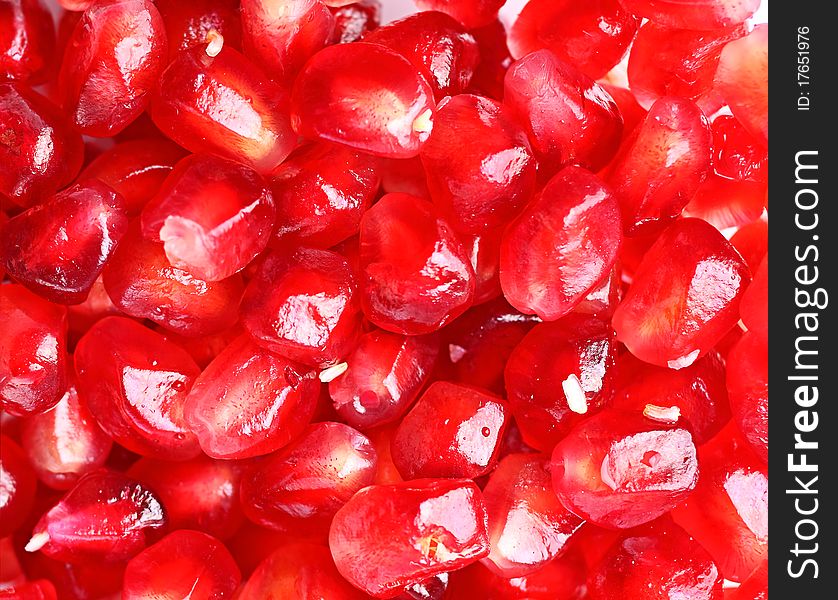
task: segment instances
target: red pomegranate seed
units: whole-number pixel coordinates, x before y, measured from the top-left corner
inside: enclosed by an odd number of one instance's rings
[[[738,229],[734,235],[730,238],[730,242],[733,246],[745,260],[752,273],[756,273],[763,259],[767,255],[768,241],[768,223],[764,220],[757,220]]]
[[[71,490],[39,520],[26,547],[29,552],[41,551],[49,557],[73,563],[98,561],[113,562],[123,561],[137,554],[157,536],[167,522],[163,507],[156,495],[140,483],[114,471],[102,470],[84,475]]]
[[[728,595],[724,596],[726,600],[768,600],[768,560],[761,563],[742,584]]]
[[[207,35],[214,30],[224,37],[224,43],[236,49],[241,49],[242,28],[238,0],[191,0],[187,4],[181,0],[154,0],[165,24],[168,43],[169,62],[175,59],[180,52],[206,43]]]
[[[0,164],[5,165],[0,171],[0,194],[7,196],[14,203],[24,207],[39,203],[73,180],[81,167],[84,156],[83,144],[80,135],[70,129],[58,107],[44,97],[17,84],[0,83]]]
[[[47,202],[34,206],[13,218],[4,226],[0,254],[6,271],[19,282],[54,303],[75,304],[84,301],[93,285],[128,228],[128,218],[123,198],[106,185],[96,180],[89,180],[60,192]]]
[[[475,288],[474,305],[481,304],[502,295],[500,280],[500,248],[502,239],[503,229],[495,229],[476,234],[464,234],[460,237],[470,258],[475,275]]]
[[[5,587],[0,588],[0,599],[17,600],[56,600],[58,597],[54,586],[50,581],[41,579],[27,582],[22,582],[13,584],[9,587]]]
[[[735,425],[731,424],[720,432],[715,438],[700,448],[698,455],[701,473],[697,487],[684,504],[674,510],[672,514],[676,522],[711,554],[725,579],[742,582],[768,555],[768,486],[767,467],[753,453],[737,431]]]
[[[151,97],[151,92],[166,64],[167,48],[165,26],[155,4],[149,0],[102,0],[86,9],[70,38],[66,48],[59,78],[59,89],[65,111],[70,114],[74,124],[82,133],[98,137],[108,137],[120,132],[143,112]]]
[[[325,48],[313,56],[306,64],[295,83],[292,96],[292,120],[296,131],[304,137],[337,142],[374,155],[393,158],[408,158],[416,156],[433,129],[434,103],[432,90],[413,64],[396,52],[377,44],[354,43]]]
[[[759,0],[620,0],[624,7],[633,13],[639,18],[646,18],[658,25],[676,28],[699,30],[717,29],[743,23],[747,19],[752,16],[760,4]]]
[[[637,101],[632,91],[626,88],[604,82],[600,84],[617,105],[623,121],[623,140],[627,139],[638,124],[644,120],[647,112]]]
[[[249,165],[262,174],[268,173],[286,158],[296,144],[296,137],[291,128],[287,104],[287,93],[266,78],[259,68],[234,49],[225,44],[221,33],[211,31],[205,44],[182,51],[169,65],[160,78],[151,103],[150,113],[155,125],[174,141],[193,152],[210,152]]]
[[[495,467],[500,447],[509,418],[509,410],[505,401],[475,388],[437,380],[430,385],[410,411],[405,415],[395,431],[391,444],[393,462],[405,480],[436,477],[473,478],[487,473]]]
[[[753,279],[743,295],[740,310],[742,320],[749,331],[767,343],[768,339],[768,259],[767,254],[756,271]]]
[[[506,299],[522,313],[538,315],[543,320],[553,321],[569,313],[612,270],[622,238],[619,206],[616,198],[597,177],[582,168],[572,166],[564,169],[551,180],[515,221],[506,229],[501,246],[500,267],[500,282]]]
[[[701,220],[689,218],[679,220],[662,234],[645,255],[634,276],[634,281],[613,317],[613,325],[619,338],[637,358],[656,365],[677,369],[687,367],[710,350],[739,321],[739,301],[750,280],[749,270],[743,259],[715,228]]]
[[[604,320],[609,319],[621,300],[623,294],[621,276],[621,270],[615,263],[615,267],[575,306],[572,312],[597,316]]]
[[[55,31],[50,13],[40,0],[7,0],[0,8],[0,72],[3,79],[22,81],[30,83],[38,83],[44,80],[49,73],[51,63],[55,50]]]
[[[183,349],[133,320],[122,317],[107,317],[94,325],[79,341],[74,355],[79,394],[103,430],[122,446],[141,455],[183,461],[199,453],[198,440],[188,429],[184,418],[184,402],[191,386],[200,373],[200,369]]]
[[[637,414],[610,409],[596,414],[578,425],[561,440],[553,451],[551,468],[554,488],[563,504],[578,515],[593,523],[604,527],[626,529],[650,522],[680,504],[696,486],[699,464],[696,458],[696,450],[690,432],[677,423],[650,419]]]
[[[242,505],[246,516],[257,524],[285,532],[297,539],[310,537],[325,538],[334,514],[359,490],[373,483],[377,461],[376,452],[369,440],[357,431],[340,423],[324,422],[311,425],[295,442],[276,453],[254,464],[244,477],[241,486]]]
[[[358,2],[344,4],[339,7],[329,7],[335,18],[335,26],[332,39],[332,43],[348,43],[361,40],[367,33],[376,29],[379,25],[380,19],[381,5],[379,0],[362,0]]]
[[[419,9],[441,11],[460,21],[466,27],[473,28],[485,25],[497,18],[498,12],[505,0],[413,0]]]
[[[375,158],[335,144],[318,143],[305,146],[295,152],[271,174],[271,187],[277,208],[277,213],[273,244],[280,246],[295,246],[302,245],[321,248],[329,248],[358,233],[362,215],[371,205],[379,186],[380,178],[375,168]]]
[[[128,213],[132,216],[138,215],[144,206],[156,193],[177,162],[185,156],[185,151],[175,144],[162,138],[149,138],[119,143],[94,159],[81,173],[79,180],[95,178],[109,186],[124,198]]]
[[[26,576],[23,571],[21,564],[16,554],[14,541],[12,536],[0,538],[0,593],[11,587],[26,582]]]
[[[560,59],[551,50],[543,49],[531,53],[515,62],[506,73],[504,84],[504,103],[525,126],[535,153],[539,160],[539,170],[553,175],[562,165],[573,164],[597,171],[605,166],[618,150],[622,133],[622,119],[618,106],[606,91],[593,80],[572,65]]]
[[[83,11],[87,9],[95,0],[58,0],[58,3],[67,11]]]
[[[5,435],[0,435],[0,539],[13,533],[24,523],[32,509],[32,505],[35,498],[37,480],[24,451],[15,441]]]
[[[81,476],[104,466],[112,446],[111,438],[101,430],[88,406],[79,398],[75,383],[71,381],[64,395],[55,407],[44,413],[30,416],[22,423],[21,440],[33,469],[43,483],[54,489],[66,490],[73,486]]]
[[[461,314],[472,304],[475,286],[475,276],[465,250],[448,224],[438,216],[431,205],[424,200],[405,194],[387,194],[365,213],[361,223],[360,238],[360,252],[362,276],[362,304],[366,318],[381,328],[398,333],[413,335],[435,331]]]
[[[768,355],[767,338],[761,338],[755,333],[748,331],[732,348],[727,359],[727,384],[733,416],[743,436],[750,444],[755,453],[764,461],[768,462]]]
[[[385,46],[399,53],[412,62],[432,87],[437,100],[465,92],[471,80],[480,57],[476,40],[456,20],[441,12],[430,11],[417,13],[387,24],[366,35],[364,41]]]
[[[441,213],[456,230],[467,233],[475,233],[505,225],[530,198],[534,190],[536,165],[526,135],[504,106],[490,99],[472,95],[459,95],[444,101],[439,105],[435,120],[434,131],[422,150],[420,155],[427,174],[427,182],[433,201]],[[464,131],[471,141],[465,152],[463,145]]]
[[[355,350],[346,357],[346,371],[329,382],[329,393],[337,412],[348,424],[363,431],[392,422],[403,415],[416,398],[429,377],[438,353],[439,340],[435,335],[421,336],[404,336],[379,330],[374,330],[361,336]]]
[[[503,23],[496,19],[483,26],[469,31],[478,43],[480,59],[473,75],[471,83],[474,93],[498,99],[502,98],[504,93],[504,78],[507,70],[513,61],[508,48],[506,30]]]
[[[664,97],[655,102],[644,120],[626,141],[608,171],[606,181],[612,186],[621,206],[625,233],[630,236],[657,231],[679,215],[707,176],[710,166],[712,137],[707,119],[694,103],[678,97]]]
[[[139,227],[136,223],[128,231],[103,272],[103,281],[109,296],[116,306],[127,315],[139,318],[147,318],[174,332],[191,336],[200,336],[219,332],[229,328],[237,318],[236,311],[244,288],[239,274],[219,282],[208,282],[192,276],[184,270],[171,266],[165,254],[163,245],[146,240],[142,236]]]
[[[767,143],[768,137],[768,102],[766,81],[768,74],[768,24],[762,24],[757,26],[747,36],[726,45],[722,52],[718,69],[715,78],[716,84],[720,92],[729,105],[733,114],[751,134]]]
[[[707,552],[678,526],[673,524],[666,518],[625,534],[619,542],[611,548],[600,563],[588,575],[588,589],[591,600],[611,600],[617,598],[628,598],[639,600],[654,600],[677,597],[693,600],[723,600],[722,579],[717,566]]]
[[[144,600],[148,598],[188,598],[192,600],[219,600],[232,596],[242,580],[239,569],[230,553],[221,542],[209,535],[197,531],[179,530],[171,533],[133,558],[127,565],[122,593],[123,600]]]
[[[170,529],[192,529],[202,531],[223,540],[231,538],[239,529],[243,521],[243,515],[240,503],[239,488],[242,467],[234,461],[213,460],[201,454],[195,458],[187,461],[174,462],[142,457],[127,470],[128,475],[140,481],[155,492],[165,507]]]
[[[505,367],[505,381],[507,396],[526,444],[548,453],[574,424],[580,420],[580,415],[597,410],[612,397],[611,377],[615,358],[615,337],[609,325],[596,318],[583,315],[570,315],[562,320],[536,325],[513,350]]]
[[[392,485],[370,486],[357,493],[337,512],[331,526],[329,544],[338,572],[352,584],[376,598],[387,598],[435,575],[463,567],[486,556],[489,551],[485,509],[479,489],[472,481],[453,479],[422,479]]]
[[[637,22],[633,16],[622,8],[617,0],[597,0],[581,3],[570,0],[529,0],[509,31],[508,43],[512,56],[518,59],[530,53],[543,48],[551,49],[560,59],[572,64],[592,79],[598,79],[604,75],[621,60],[633,39],[637,28]]]
[[[613,386],[616,393],[611,405],[615,408],[640,414],[663,422],[682,419],[682,423],[688,424],[696,444],[701,444],[713,437],[729,421],[730,413],[725,378],[725,364],[717,353],[711,352],[688,367],[678,370],[651,365],[636,358],[629,353],[622,354],[617,361]]]
[[[712,125],[714,150],[713,155],[713,165],[715,173],[722,177],[737,181],[767,182],[768,157],[766,145],[758,138],[751,135],[735,117],[722,115],[714,119]]]
[[[72,598],[104,598],[120,592],[123,583],[124,563],[105,563],[101,561],[93,561],[82,563],[70,563],[52,559],[41,553],[24,553],[23,557],[28,571],[32,573],[31,578],[41,577],[50,581],[60,593],[57,599]]]
[[[536,572],[562,552],[569,538],[584,521],[561,505],[552,488],[549,458],[535,454],[513,454],[504,458],[492,474],[484,489],[484,500],[488,516],[490,551],[483,563],[491,570],[503,577],[522,577]]]
[[[212,458],[246,458],[270,453],[282,447],[300,434],[313,415],[317,402],[319,384],[314,374],[280,356],[271,353],[260,348],[246,336],[242,336],[231,344],[212,361],[195,382],[184,406],[184,415],[189,427],[197,436],[204,452]]]
[[[618,529],[606,529],[586,521],[574,535],[570,543],[570,549],[584,564],[586,572],[596,568],[603,559],[626,532]],[[661,521],[668,518],[664,517]]]
[[[22,416],[42,413],[57,404],[65,393],[66,379],[67,312],[65,307],[49,303],[19,285],[5,284],[0,286],[0,322],[4,323],[0,331],[0,409],[13,415]]]

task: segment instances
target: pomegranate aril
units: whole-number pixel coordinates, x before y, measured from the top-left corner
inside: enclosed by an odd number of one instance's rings
[[[171,533],[133,558],[127,565],[122,593],[122,600],[143,600],[148,598],[171,599],[189,598],[193,600],[221,600],[232,596],[242,580],[239,569],[230,553],[221,542],[207,534],[188,530],[179,530]]]
[[[717,566],[707,552],[682,529],[665,518],[627,533],[607,553],[599,564],[588,575],[588,588],[591,600],[611,600],[617,598],[630,598],[634,600],[654,600],[678,597],[691,600],[723,600],[722,577]]]
[[[725,600],[768,600],[768,560],[761,563],[748,577],[741,585],[729,594],[725,596]]]
[[[506,299],[522,313],[538,315],[542,320],[555,321],[568,313],[612,270],[622,238],[619,205],[614,195],[595,175],[579,167],[569,166],[555,176],[505,231],[501,246],[500,281]]]
[[[572,312],[597,316],[605,320],[610,318],[622,298],[623,293],[622,274],[622,270],[616,262],[614,268],[596,285],[587,294],[573,309]]]
[[[83,600],[91,598],[105,598],[119,593],[122,587],[124,571],[124,563],[105,563],[101,561],[90,561],[83,563],[70,563],[52,559],[41,553],[24,553],[23,559],[31,578],[44,578],[52,582],[59,592],[58,600]]]
[[[315,143],[297,150],[271,174],[271,186],[277,210],[273,244],[282,247],[302,245],[328,249],[358,232],[362,215],[371,205],[379,186],[380,178],[376,171],[374,158],[339,145],[326,143]]]
[[[740,24],[753,15],[762,0],[619,0],[621,4],[639,18],[647,18],[655,24],[668,27],[696,30],[713,30]]]
[[[552,488],[549,458],[535,454],[512,454],[502,460],[484,488],[484,500],[488,516],[490,553],[482,562],[492,571],[503,577],[522,577],[538,571],[563,551],[569,538],[579,527],[583,521],[560,503]]]
[[[637,101],[632,91],[626,88],[604,82],[600,82],[601,87],[607,92],[617,105],[623,120],[623,140],[627,139],[638,124],[644,120],[647,112]]]
[[[726,45],[722,52],[715,78],[717,88],[728,104],[733,114],[751,134],[767,143],[768,139],[768,90],[765,84],[768,76],[768,24],[762,24],[756,26],[747,36]]]
[[[85,11],[70,37],[65,51],[59,79],[59,91],[65,111],[70,115],[75,126],[84,134],[99,137],[108,137],[120,132],[144,111],[151,97],[151,93],[166,63],[167,49],[165,26],[155,4],[150,0],[103,0],[92,5]]]
[[[55,40],[56,34],[50,13],[40,0],[7,0],[0,7],[0,80],[14,80],[32,83],[39,83],[45,79],[48,74],[55,49]]]
[[[332,42],[341,44],[359,41],[369,32],[378,28],[380,20],[381,5],[379,0],[361,0],[357,2],[345,4],[339,7],[329,7],[335,18],[335,25],[333,33]]]
[[[30,513],[35,496],[37,480],[25,452],[16,442],[6,435],[0,435],[0,539],[15,532],[25,521]]]
[[[385,330],[411,335],[427,333],[437,330],[460,315],[473,303],[475,275],[465,249],[447,222],[441,218],[427,201],[405,194],[387,194],[365,213],[361,223],[360,242],[362,305],[365,315],[371,322]]]
[[[99,320],[107,316],[116,316],[121,314],[108,296],[103,283],[101,274],[93,284],[84,302],[68,306],[68,314],[70,346],[74,347],[77,342],[88,329]]]
[[[576,514],[602,527],[626,529],[652,521],[680,504],[696,486],[699,465],[691,433],[676,423],[664,423],[633,414],[609,408],[580,423],[561,440],[553,451],[551,468],[554,488],[562,503]]]
[[[200,453],[197,439],[189,430],[184,419],[184,402],[191,386],[200,373],[199,368],[185,350],[135,321],[122,317],[107,317],[94,325],[80,340],[75,352],[75,365],[78,381],[78,391],[99,425],[119,444],[141,455],[183,461]]]
[[[162,504],[154,493],[138,482],[114,471],[102,470],[84,475],[65,496],[39,520],[26,547],[29,552],[41,551],[52,558],[73,563],[94,561],[117,562],[126,560],[139,552],[159,535],[167,521]]]
[[[471,87],[474,93],[497,99],[502,98],[504,93],[504,78],[507,70],[513,61],[508,48],[506,30],[500,20],[496,19],[488,24],[470,31],[478,44],[480,59],[474,71],[471,83]]]
[[[93,285],[128,228],[128,219],[124,199],[108,186],[96,180],[89,180],[64,190],[46,202],[32,207],[13,218],[4,226],[0,254],[6,271],[19,282],[38,294],[53,302],[65,304],[76,304],[84,301]]]
[[[430,385],[410,411],[404,417],[396,429],[391,442],[392,461],[405,480],[436,477],[473,478],[486,474],[494,468],[507,423],[511,415],[505,401],[475,388],[438,380]]]
[[[31,581],[13,584],[9,587],[0,587],[0,600],[56,600],[58,597],[53,583],[48,580],[40,579]]]
[[[95,2],[95,0],[58,0],[59,5],[67,11],[82,11],[86,10],[89,6]]]
[[[769,272],[768,265],[768,259],[767,254],[756,270],[753,279],[743,295],[740,310],[742,320],[749,331],[762,340],[767,343],[768,339],[768,276]]]
[[[466,27],[473,28],[485,25],[496,19],[500,8],[506,0],[413,0],[417,7],[424,10],[441,11],[460,21]]]
[[[737,181],[767,182],[768,156],[767,148],[763,141],[749,133],[734,116],[722,115],[715,118],[712,123],[713,139],[713,153],[712,162],[715,173],[722,177]]]
[[[709,123],[700,109],[691,101],[675,97],[663,97],[653,104],[644,120],[624,143],[606,175],[606,179],[620,202],[625,233],[631,236],[660,230],[680,214],[706,177],[710,169],[712,138]]]
[[[613,325],[619,338],[637,358],[659,366],[678,369],[686,367],[705,354],[735,326],[739,319],[739,301],[750,280],[749,269],[742,258],[718,230],[702,220],[687,217],[678,221],[663,233],[645,255],[634,276],[634,281],[614,314]]]
[[[19,285],[3,283],[0,287],[0,322],[4,323],[0,331],[0,409],[13,415],[22,416],[42,413],[57,404],[65,393],[66,383],[67,311],[65,307],[51,304]]]
[[[84,149],[81,136],[70,128],[59,108],[41,95],[29,90],[20,84],[0,83],[0,128],[3,132],[0,138],[0,164],[5,165],[0,171],[0,195],[5,195],[14,203],[24,207],[36,204],[53,195],[55,191],[72,181],[81,167],[84,156]]]
[[[739,253],[744,258],[752,273],[756,273],[763,259],[767,255],[768,241],[768,225],[767,220],[757,220],[738,229],[730,239],[730,243]]]
[[[163,133],[182,146],[193,152],[210,152],[248,165],[263,174],[268,173],[286,158],[296,144],[296,137],[291,128],[285,91],[266,77],[259,68],[237,51],[225,44],[222,35],[212,30],[204,44],[181,51],[163,72],[151,102],[150,113],[155,124]]]
[[[474,305],[481,304],[502,295],[499,273],[500,249],[503,229],[495,229],[477,234],[465,234],[460,236],[468,254],[475,274],[475,288]]]
[[[169,62],[175,59],[181,51],[206,44],[207,35],[213,30],[224,36],[224,43],[236,49],[241,49],[241,21],[238,0],[191,0],[187,4],[181,0],[154,0],[164,22],[167,36]]]
[[[295,83],[292,96],[292,120],[296,131],[304,137],[337,142],[374,155],[393,158],[409,158],[417,155],[433,129],[434,102],[432,89],[413,64],[400,54],[381,45],[360,42],[328,47],[315,54],[306,64]]]
[[[329,545],[338,570],[350,583],[376,598],[388,598],[413,585],[441,573],[461,568],[486,556],[489,550],[485,508],[479,488],[472,481],[453,479],[421,479],[398,484],[368,487],[356,494],[336,514],[331,526]]]
[[[241,336],[216,357],[196,380],[184,406],[184,416],[191,430],[197,435],[202,449],[210,457],[227,459],[251,457],[270,453],[282,447],[299,435],[311,419],[317,404],[319,383],[312,372],[280,356],[262,349],[246,336]]]
[[[767,464],[768,458],[768,350],[766,338],[760,338],[758,334],[749,331],[733,346],[727,358],[727,385],[732,413],[742,435],[750,444],[755,453]]]
[[[216,333],[229,328],[237,319],[236,313],[243,290],[243,283],[239,274],[218,282],[209,282],[196,278],[185,271],[170,265],[164,251],[164,245],[144,239],[137,222],[128,231],[103,272],[103,282],[110,298],[121,311],[128,315],[139,318],[146,318],[181,335],[198,336]]]

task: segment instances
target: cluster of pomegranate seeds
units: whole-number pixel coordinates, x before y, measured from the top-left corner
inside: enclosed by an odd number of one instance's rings
[[[0,0],[0,597],[18,600],[233,600],[466,600],[763,600],[767,598],[768,490],[767,24],[755,23],[760,0],[412,0],[416,10],[396,14],[387,0]]]

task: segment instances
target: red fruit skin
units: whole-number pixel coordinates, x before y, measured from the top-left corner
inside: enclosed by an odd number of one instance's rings
[[[555,176],[505,231],[501,245],[500,262],[500,282],[506,299],[521,312],[536,315],[545,321],[554,321],[569,313],[613,268],[622,239],[619,205],[615,196],[595,175],[579,167],[569,166]]]
[[[262,65],[265,71],[282,83],[291,83],[307,59],[326,46],[332,37],[335,25],[335,18],[325,4],[318,0],[286,0],[279,2],[272,0],[241,0],[241,13],[244,54],[256,64]]]
[[[108,458],[112,445],[111,438],[100,428],[87,405],[78,396],[75,382],[70,382],[66,392],[56,406],[44,413],[32,415],[22,422],[21,442],[26,449],[27,455],[34,471],[42,482],[53,489],[64,490],[71,488],[80,477],[103,466]]]
[[[292,122],[297,133],[303,137],[336,142],[373,155],[394,158],[415,157],[432,132],[434,107],[433,91],[414,65],[401,55],[381,45],[360,42],[324,48],[308,61],[294,84],[291,103]]]
[[[767,463],[768,459],[768,353],[767,340],[749,331],[733,346],[727,358],[727,384],[734,420],[743,436],[750,444],[757,456]]]
[[[663,409],[677,406],[682,423],[688,424],[696,444],[702,444],[715,436],[730,419],[730,410],[725,379],[725,365],[723,360],[716,352],[712,351],[689,366],[679,370],[659,367],[645,363],[628,353],[622,354],[617,361],[614,380],[615,395],[611,407],[641,415],[649,404]]]
[[[661,26],[697,30],[714,30],[742,23],[751,16],[759,6],[761,0],[619,0],[624,7],[639,18],[647,18],[652,22]]]
[[[379,188],[380,180],[372,157],[335,144],[319,143],[305,146],[296,151],[271,174],[271,187],[277,209],[277,213],[272,245],[285,247],[302,245],[319,248],[329,248],[358,233],[362,215],[369,208]]]
[[[278,452],[254,463],[242,479],[241,490],[242,505],[246,516],[257,524],[288,533],[296,538],[315,538],[325,541],[333,515],[359,490],[373,483],[377,466],[377,454],[369,439],[350,427],[340,423],[322,422],[310,425],[298,439]]]
[[[705,354],[722,339],[739,320],[739,301],[750,280],[749,270],[743,259],[715,228],[700,219],[686,218],[678,221],[663,233],[646,253],[622,302],[615,312],[612,323],[618,337],[636,357],[655,365],[677,369],[686,367]]]
[[[267,174],[286,158],[296,145],[296,137],[290,125],[287,93],[263,74],[258,67],[233,48],[224,45],[216,56],[210,56],[207,51],[215,53],[219,39],[213,38],[210,43],[193,47],[178,54],[162,74],[153,95],[150,111],[153,122],[165,135],[192,152],[209,152],[250,166],[262,174]]]
[[[44,412],[59,402],[66,389],[66,376],[67,312],[65,307],[49,303],[19,285],[5,284],[0,287],[0,320],[4,325],[0,330],[0,407],[5,412],[18,416],[25,416]]]
[[[472,304],[475,290],[475,275],[465,249],[451,228],[426,201],[406,194],[386,194],[363,216],[360,229],[361,298],[364,314],[371,322],[385,330],[410,335],[429,333],[454,320]]]
[[[110,187],[124,198],[127,212],[132,217],[138,215],[144,206],[156,193],[177,162],[186,155],[184,150],[168,140],[161,138],[148,138],[119,143],[104,152],[87,165],[79,177],[79,181],[91,178],[97,179]]]
[[[438,101],[447,96],[451,96],[465,92],[471,80],[480,58],[477,42],[471,34],[453,18],[441,12],[431,11],[411,15],[378,28],[364,37],[365,42],[380,44],[398,52],[413,63],[430,84]]]
[[[575,557],[564,555],[554,559],[532,574],[524,577],[507,578],[499,576],[491,572],[480,562],[450,573],[447,598],[484,598],[494,600],[581,600],[586,597],[584,565]]]
[[[725,600],[768,600],[768,560],[761,563],[741,585],[730,593],[725,595]]]
[[[717,566],[708,553],[683,530],[666,518],[626,533],[619,542],[610,549],[599,564],[588,575],[588,589],[591,600],[610,600],[616,598],[630,598],[640,600],[657,600],[661,598],[676,597],[692,600],[723,600],[722,577]]]
[[[244,519],[240,502],[239,488],[242,468],[237,462],[213,460],[202,454],[190,460],[175,462],[142,457],[127,470],[128,475],[152,489],[166,508],[170,529],[191,529],[201,531],[223,540],[231,538],[239,529]]]
[[[35,475],[24,451],[15,441],[5,435],[0,435],[0,538],[4,537],[13,533],[24,523],[30,513],[35,496],[37,482]]]
[[[525,127],[539,164],[540,173],[555,174],[563,165],[574,164],[595,171],[605,167],[619,147],[623,129],[623,123],[618,106],[606,91],[591,78],[546,48],[531,53],[512,64],[504,79],[504,103]]]
[[[183,416],[185,398],[192,384],[200,373],[200,369],[183,349],[133,320],[122,317],[107,317],[94,325],[79,341],[74,355],[79,394],[90,409],[100,427],[122,446],[143,456],[184,460],[196,456],[199,451],[197,439],[188,429]]]
[[[381,4],[379,0],[360,0],[362,1],[330,8],[335,18],[335,26],[332,38],[332,43],[348,43],[361,40],[367,33],[378,28],[380,21]]]
[[[151,242],[142,237],[139,226],[136,222],[131,226],[103,272],[103,280],[106,291],[113,302],[124,314],[139,318],[147,318],[171,331],[188,336],[201,336],[219,332],[231,327],[237,318],[237,310],[243,290],[242,278],[238,274],[219,282],[208,282],[192,276],[184,270],[171,266],[166,257],[163,245]]]
[[[123,600],[143,600],[150,597],[171,598],[183,597],[198,600],[219,600],[233,595],[241,581],[241,574],[232,556],[220,541],[204,533],[187,530],[178,530],[171,533],[133,558],[127,565],[122,596]]]
[[[733,246],[745,260],[752,273],[756,273],[763,259],[767,255],[768,241],[768,225],[767,220],[757,220],[738,229],[730,239],[730,242]]]
[[[723,577],[733,581],[744,581],[757,566],[768,557],[768,477],[766,465],[755,456],[732,423],[699,450],[701,474],[697,487],[687,500],[672,512],[675,522],[682,527],[702,546],[708,551],[719,567]]]
[[[0,6],[0,79],[22,81],[33,84],[42,82],[49,73],[51,60],[55,50],[55,39],[56,35],[51,15],[41,0],[8,0]]]
[[[437,380],[429,386],[412,409],[404,417],[396,429],[391,442],[392,460],[404,480],[438,477],[461,478],[474,478],[487,473],[495,467],[501,443],[510,415],[505,401],[475,388]]]
[[[570,0],[529,0],[509,31],[508,44],[513,57],[519,59],[532,52],[544,48],[552,50],[560,59],[572,64],[592,79],[599,79],[621,60],[634,37],[638,24],[635,18],[621,7],[617,0],[597,0],[581,3]]]
[[[743,295],[740,307],[740,312],[744,323],[748,330],[767,344],[768,338],[768,278],[769,274],[768,267],[768,258],[767,254],[756,270],[753,280]]]
[[[241,46],[241,20],[238,0],[196,0],[185,3],[180,0],[154,0],[165,24],[166,34],[168,42],[168,62],[173,61],[181,51],[197,46],[204,45],[210,31],[214,30],[224,36],[224,44],[239,50]]]
[[[759,24],[747,36],[726,45],[722,52],[715,80],[717,88],[729,105],[733,114],[751,134],[767,143],[768,139],[768,93],[766,83],[768,71],[768,24]]]
[[[84,475],[70,491],[37,522],[27,549],[40,550],[51,558],[72,563],[99,562],[120,562],[134,556],[160,535],[167,522],[164,509],[158,497],[142,484],[115,471],[101,470]]]
[[[312,366],[326,366],[337,363],[351,351],[360,335],[360,307],[355,276],[347,260],[337,253],[326,250],[299,248],[290,254],[276,252],[267,256],[248,285],[242,301],[241,316],[244,327],[258,344],[289,359]]]
[[[668,96],[655,101],[644,120],[624,143],[605,177],[620,202],[625,233],[630,236],[659,231],[680,214],[706,177],[710,168],[712,138],[708,121],[699,108],[688,100]]]
[[[435,119],[434,130],[420,154],[427,176],[427,183],[434,203],[444,218],[458,231],[464,233],[476,233],[503,226],[516,215],[531,196],[535,187],[536,162],[525,134],[503,105],[490,99],[472,95],[459,95],[442,102],[439,106]],[[469,140],[469,145],[464,150],[463,139]]]
[[[611,327],[597,318],[584,315],[570,315],[562,320],[536,325],[513,350],[506,365],[504,376],[508,400],[525,443],[543,452],[550,452],[571,427],[581,419],[580,415],[596,411],[611,399],[613,392],[611,380],[616,353],[616,341]],[[584,407],[576,406],[580,392],[584,397]],[[568,393],[574,396],[574,409],[570,407]]]
[[[474,93],[496,99],[502,99],[504,92],[504,78],[508,68],[513,63],[507,44],[506,30],[501,20],[496,19],[485,25],[470,31],[478,44],[480,59],[472,77],[471,86]]]
[[[33,580],[35,581],[23,582],[0,589],[0,599],[17,600],[55,600],[58,598],[53,584],[47,580]]]
[[[563,504],[576,514],[597,525],[613,529],[626,529],[650,522],[682,503],[696,487],[699,464],[690,432],[677,424],[662,424],[632,413],[610,409],[601,412],[580,423],[561,440],[553,451],[551,467],[554,490]]]
[[[244,268],[265,248],[272,230],[275,216],[275,204],[271,193],[262,177],[248,166],[211,155],[190,155],[179,162],[163,183],[159,191],[143,210],[140,221],[144,236],[148,239],[162,242],[170,264],[206,281],[219,281],[231,276]]]
[[[64,108],[79,132],[96,137],[110,137],[120,132],[144,111],[150,100],[152,91],[166,64],[167,50],[165,26],[155,4],[149,0],[102,0],[86,9],[68,41],[59,75],[59,93]]]
[[[287,598],[320,598],[332,600],[365,600],[369,597],[350,585],[338,572],[327,547],[312,543],[286,542],[262,561],[240,591],[239,600],[257,600]]]
[[[0,162],[4,167],[0,172],[0,194],[7,196],[13,203],[25,207],[31,206],[54,194],[56,190],[69,183],[79,171],[84,157],[84,147],[80,135],[70,128],[59,108],[42,96],[17,84],[0,83],[0,130],[4,131],[0,143]]]
[[[497,18],[499,9],[504,4],[504,0],[415,0],[416,7],[425,10],[441,11],[460,21],[465,26],[471,28],[480,27],[489,23]]]
[[[329,545],[338,571],[353,585],[376,598],[392,598],[410,586],[441,573],[461,568],[486,556],[488,552],[487,518],[480,491],[473,482],[459,479],[420,479],[399,484],[367,487],[356,494],[336,514],[330,530]]]
[[[425,336],[404,336],[376,329],[361,336],[356,347],[345,359],[347,370],[329,383],[328,389],[336,411],[349,425],[363,431],[400,419],[415,399],[430,377],[439,349],[439,338],[433,334]]]
[[[128,228],[128,218],[123,197],[98,180],[89,180],[60,192],[44,204],[36,205],[13,218],[4,226],[0,254],[7,273],[36,293],[50,301],[62,304],[76,304],[84,301],[93,285]]]
[[[568,540],[584,521],[561,505],[552,488],[549,457],[533,454],[513,454],[504,458],[492,474],[484,489],[484,500],[488,516],[490,551],[482,563],[496,574],[506,578],[527,576],[538,571],[562,552]]]
[[[197,436],[204,452],[212,458],[225,459],[247,458],[271,453],[285,445],[300,434],[310,420],[316,408],[319,386],[314,373],[284,358],[262,349],[246,336],[241,336],[216,357],[197,379],[184,405],[184,416],[189,427]]]

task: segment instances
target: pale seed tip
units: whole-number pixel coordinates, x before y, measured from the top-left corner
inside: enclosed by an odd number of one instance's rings
[[[414,132],[422,134],[431,132],[433,125],[431,118],[432,114],[432,110],[427,109],[413,121],[412,128]]]
[[[215,57],[221,52],[224,44],[224,38],[222,34],[214,29],[212,29],[207,33],[206,38],[207,46],[205,51],[208,56]]]
[[[327,368],[320,372],[319,377],[320,381],[324,383],[329,383],[347,371],[349,365],[345,362],[342,362]]]
[[[36,552],[48,543],[50,539],[48,532],[40,532],[34,534],[24,547],[25,551],[30,552]]]
[[[663,407],[651,404],[647,404],[644,408],[643,415],[651,420],[671,424],[677,423],[681,415],[679,406]]]
[[[576,374],[572,374],[562,382],[562,387],[570,410],[578,414],[585,414],[588,410],[587,400],[579,379]]]

